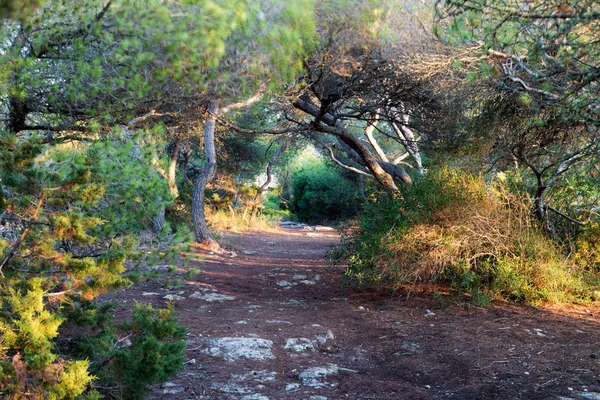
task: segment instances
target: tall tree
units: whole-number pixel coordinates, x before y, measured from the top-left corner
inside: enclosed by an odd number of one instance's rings
[[[260,2],[232,2],[229,6],[229,12],[238,17],[224,36],[224,42],[218,63],[206,71],[208,85],[205,95],[209,103],[203,140],[205,151],[206,165],[194,182],[194,191],[192,211],[196,241],[207,244],[216,250],[218,246],[210,233],[204,214],[204,194],[206,186],[214,176],[216,169],[215,120],[234,110],[248,106],[260,100],[265,90],[279,88],[294,78],[301,69],[301,57],[311,44],[314,27],[311,1],[307,1],[300,5],[293,5],[275,0],[267,0]]]
[[[441,0],[436,2],[440,35],[451,44],[467,46],[479,41],[482,53],[485,57],[479,65],[479,76],[494,84],[496,90],[484,90],[474,95],[471,104],[482,112],[477,115],[470,113],[479,128],[474,130],[479,135],[486,131],[493,134],[491,152],[495,157],[494,165],[499,168],[503,159],[506,165],[528,168],[536,181],[534,197],[535,212],[539,219],[546,221],[549,229],[554,230],[548,220],[546,194],[548,189],[566,176],[571,169],[587,165],[587,172],[597,163],[600,151],[600,5],[594,1],[529,1]]]
[[[0,202],[2,225],[0,272],[0,330],[3,336],[0,351],[0,397],[7,393],[56,398],[75,397],[84,392],[91,381],[88,361],[69,360],[66,354],[59,356],[53,341],[64,318],[60,304],[82,305],[102,292],[130,283],[123,276],[125,259],[135,250],[135,236],[144,220],[148,223],[169,198],[169,189],[153,165],[153,155],[139,145],[138,135],[162,134],[160,128],[137,130],[139,121],[164,103],[175,104],[172,95],[186,93],[186,87],[193,84],[194,105],[202,103],[209,78],[205,71],[213,71],[222,56],[223,34],[237,20],[212,2],[173,2],[85,1],[52,0],[26,18],[3,20],[0,29],[0,119]],[[168,341],[170,333],[156,342],[159,354],[162,340]],[[164,379],[166,374],[159,373],[148,379]],[[164,352],[174,350],[178,347],[164,346]],[[166,369],[175,372],[176,365]]]
[[[417,174],[422,174],[424,170],[418,132],[427,134],[441,128],[442,103],[426,77],[410,71],[411,58],[418,57],[413,49],[407,50],[410,43],[391,39],[387,34],[397,26],[399,15],[411,7],[396,2],[380,3],[361,2],[353,3],[353,7],[339,9],[325,5],[316,12],[321,45],[304,61],[306,72],[299,86],[290,91],[291,105],[304,115],[297,120],[309,130],[335,136],[337,140],[336,147],[346,153],[355,165],[349,169],[359,173],[368,173],[389,190],[397,191],[397,184],[411,184],[412,179],[405,169],[406,164],[412,166]],[[396,154],[390,160],[374,136],[375,131],[378,136],[394,142],[403,148],[405,155]],[[415,49],[430,38],[416,40],[412,44]],[[361,127],[362,132],[356,130],[353,126]],[[408,156],[412,164],[405,161]]]

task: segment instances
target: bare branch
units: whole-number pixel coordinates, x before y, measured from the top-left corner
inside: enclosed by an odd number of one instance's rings
[[[139,117],[134,118],[127,122],[127,126],[132,128],[134,127],[145,120],[151,117],[160,116],[164,114],[160,114],[155,111],[156,110],[151,110],[151,111]]]
[[[528,85],[520,78],[510,75],[507,74],[507,78],[514,82],[518,83],[527,91],[536,93],[544,95],[553,99],[557,101],[561,97],[555,94],[544,90],[533,88]]]
[[[262,97],[265,89],[264,83],[255,93],[255,94],[248,98],[241,101],[222,108],[221,108],[218,115],[223,115],[231,111],[249,106],[259,101]]]
[[[241,133],[254,134],[268,134],[277,135],[289,133],[298,133],[305,132],[309,130],[308,126],[294,127],[289,127],[278,129],[250,129],[242,128],[228,121],[222,117],[217,117],[217,121],[222,125]]]
[[[549,210],[572,222],[581,226],[582,226],[586,225],[584,223],[569,216],[565,214],[550,206],[547,206],[548,210]]]
[[[374,177],[373,175],[366,172],[350,166],[344,164],[335,157],[333,150],[331,146],[324,146],[325,149],[327,149],[330,155],[331,160],[336,164],[342,168],[360,175],[363,175],[371,178],[375,178]]]

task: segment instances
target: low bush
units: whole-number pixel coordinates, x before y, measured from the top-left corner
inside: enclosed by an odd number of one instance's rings
[[[277,222],[280,218],[264,214],[260,214],[251,221],[250,218],[250,211],[247,209],[219,210],[209,209],[207,206],[205,213],[209,222],[209,227],[218,238],[218,231],[246,232],[253,231],[267,231],[272,230],[277,226]]]
[[[546,235],[534,218],[528,200],[507,190],[499,183],[488,186],[482,178],[459,171],[441,169],[430,173],[405,191],[402,197],[382,196],[370,205],[361,216],[359,228],[346,234],[341,249],[334,255],[339,261],[348,263],[347,275],[362,284],[391,285],[429,283],[444,285],[453,292],[460,295],[465,294],[475,302],[483,303],[492,300],[539,302],[559,302],[590,298],[593,294],[592,277],[585,262],[564,256],[563,248]]]
[[[149,305],[137,304],[130,320],[122,323],[115,323],[110,316],[111,305],[107,304],[99,308],[92,302],[85,307],[73,309],[72,319],[90,331],[75,338],[68,349],[62,349],[73,354],[77,358],[89,359],[89,370],[94,376],[93,387],[110,398],[119,399],[142,399],[151,384],[163,381],[183,368],[185,341],[185,329],[173,316],[173,308],[155,310]]]

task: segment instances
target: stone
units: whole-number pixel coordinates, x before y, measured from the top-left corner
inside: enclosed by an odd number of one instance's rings
[[[288,321],[280,320],[266,320],[265,322],[268,324],[287,324],[292,325],[292,323]]]
[[[291,384],[287,384],[284,390],[288,393],[292,393],[298,391],[301,385],[298,383],[289,383]]]
[[[335,231],[335,228],[330,227],[326,226],[322,226],[318,225],[313,228],[317,231]]]
[[[168,270],[172,267],[171,266],[167,264],[165,265],[158,265],[147,268],[152,271]]]
[[[287,338],[285,346],[284,344],[284,349],[292,350],[292,351],[296,352],[317,351],[314,342],[309,339],[305,338]]]
[[[536,335],[543,337],[545,337],[548,335],[541,329],[533,329],[533,331],[534,331]]]
[[[167,382],[163,384],[163,394],[175,394],[183,392],[185,388],[174,383],[170,382]]]
[[[253,391],[249,388],[233,383],[214,382],[211,386],[214,389],[224,393],[239,394],[247,394]]]
[[[334,340],[335,338],[332,331],[328,329],[326,335],[322,336],[316,336],[317,341],[322,345],[326,343],[329,340]]]
[[[223,295],[225,294],[209,292],[205,293],[196,291],[189,296],[191,298],[203,300],[209,302],[220,302],[230,300],[235,300],[236,298],[235,296]]]
[[[273,342],[265,339],[253,337],[240,338],[230,337],[210,339],[206,341],[207,348],[204,353],[214,357],[219,357],[229,361],[234,361],[240,358],[244,358],[258,360],[274,359],[276,357],[272,354],[271,349]]]
[[[185,300],[185,297],[175,294],[168,294],[164,296],[163,299],[170,301],[176,301]]]
[[[285,305],[297,305],[302,304],[302,302],[295,299],[289,299],[280,303],[280,304]]]
[[[284,280],[282,280],[277,282],[276,281],[276,285],[283,288],[291,287],[292,285],[293,284],[289,282]]]
[[[251,395],[246,395],[241,397],[241,400],[268,400],[270,399],[266,396],[259,394],[249,394]]]
[[[193,379],[204,379],[205,377],[206,376],[202,373],[187,373],[187,377],[188,376]]]
[[[394,354],[398,356],[406,355],[410,355],[414,354],[421,353],[421,349],[419,345],[414,343],[405,343],[400,346],[401,351],[400,351]]]
[[[339,368],[335,365],[331,365],[326,367],[315,367],[309,368],[300,373],[299,378],[302,383],[306,386],[314,388],[332,388],[338,385],[335,383],[329,383],[324,380],[329,376],[333,376],[338,374]]]
[[[596,392],[578,392],[576,396],[581,399],[586,400],[600,400],[600,393]]]
[[[232,374],[232,380],[237,381],[243,381],[254,380],[262,383],[275,381],[277,373],[276,372],[272,372],[265,370],[260,370],[258,371],[251,371],[247,373],[243,374]]]

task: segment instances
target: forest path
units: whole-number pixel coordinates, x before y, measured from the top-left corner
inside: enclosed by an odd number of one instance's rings
[[[598,335],[600,308],[578,307],[546,309],[506,306],[466,309],[452,303],[440,310],[428,296],[396,297],[372,295],[343,285],[343,269],[327,266],[324,254],[330,245],[340,241],[335,232],[286,229],[278,232],[239,234],[226,234],[223,241],[238,254],[211,254],[199,249],[193,254],[198,260],[176,270],[165,271],[163,280],[133,287],[116,295],[125,308],[135,299],[163,308],[169,299],[174,302],[177,316],[189,329],[185,368],[167,383],[152,387],[148,399],[241,399],[245,400],[288,399],[540,399],[579,398],[600,391],[600,340]],[[181,287],[168,289],[164,285],[167,277],[172,282],[180,277]],[[193,268],[202,269],[196,277],[186,277],[186,271]]]

